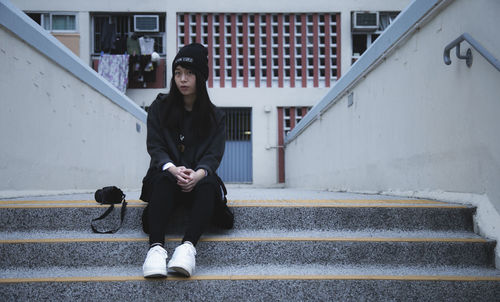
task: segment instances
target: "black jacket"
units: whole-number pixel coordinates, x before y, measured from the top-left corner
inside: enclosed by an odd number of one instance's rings
[[[185,149],[183,153],[179,150],[180,139],[179,138],[180,133],[173,131],[161,126],[161,120],[165,117],[166,98],[166,94],[159,94],[148,110],[147,127],[147,150],[151,157],[150,169],[161,169],[164,164],[171,162],[177,166],[185,166],[194,170],[202,168],[206,170],[209,174],[215,173],[223,157],[225,145],[225,114],[220,110],[215,107],[216,123],[216,127],[213,128],[208,136],[204,138],[200,138],[192,135],[190,144]]]
[[[205,169],[208,173],[216,176],[216,171],[223,157],[225,146],[225,115],[222,111],[215,108],[216,121],[216,125],[206,137],[202,138],[192,135],[190,136],[189,143],[182,153],[179,148],[179,132],[170,130],[162,126],[161,120],[164,119],[167,99],[165,94],[159,94],[155,101],[151,105],[148,110],[147,127],[147,150],[151,157],[150,165],[146,175],[143,180],[143,185],[140,199],[149,203],[150,196],[152,192],[152,186],[157,177],[161,177],[166,174],[168,178],[170,173],[162,171],[163,164],[170,162],[177,166],[183,166],[196,170],[201,168]],[[220,178],[216,177],[220,182]]]

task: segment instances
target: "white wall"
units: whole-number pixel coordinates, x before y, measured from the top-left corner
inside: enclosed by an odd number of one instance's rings
[[[325,88],[308,89],[292,88],[283,88],[279,89],[267,88],[247,88],[244,90],[236,88],[226,88],[224,89],[211,89],[209,93],[215,104],[222,107],[252,107],[252,135],[253,171],[253,184],[259,186],[269,186],[277,183],[278,177],[278,162],[277,151],[278,129],[277,106],[296,106],[310,106],[314,105],[314,101],[320,98],[328,90]],[[270,108],[272,112],[266,113],[266,107]]]
[[[498,217],[500,209],[500,142],[498,138],[500,107],[500,73],[473,49],[473,66],[469,69],[463,60],[457,60],[454,49],[451,56],[452,64],[448,66],[443,63],[443,51],[445,46],[464,32],[468,32],[498,59],[500,55],[500,38],[497,25],[500,2],[495,0],[482,0],[476,1],[456,0],[418,31],[353,88],[354,104],[348,108],[346,95],[336,103],[286,147],[286,184],[291,187],[308,187],[335,190],[385,192],[402,195],[424,196],[474,203],[480,207],[479,212],[487,208],[492,217]],[[490,237],[500,239],[500,222],[490,219],[482,228],[489,228]],[[463,53],[470,46],[464,41],[461,48]],[[295,165],[299,160],[304,164]]]
[[[263,13],[270,12],[274,13],[341,12],[341,69],[344,74],[351,65],[352,44],[351,39],[351,11],[361,10],[384,11],[404,9],[411,0],[345,0],[277,1],[259,0],[251,1],[235,0],[213,1],[200,0],[184,1],[170,1],[146,0],[138,2],[133,0],[113,1],[92,0],[88,1],[67,1],[49,0],[45,1],[13,0],[11,1],[21,9],[31,11],[76,11],[81,13],[80,20],[81,50],[81,57],[84,62],[90,62],[90,12],[126,12],[130,11],[139,12],[161,12],[166,13],[167,59],[167,85],[169,85],[171,74],[170,65],[177,51],[177,34],[176,19],[177,13],[186,12],[203,12],[226,13],[230,12]],[[277,106],[313,106],[326,92],[327,88],[213,88],[208,91],[215,104],[219,106],[230,107],[252,107],[253,129],[253,184],[261,186],[269,186],[278,183],[277,149],[272,148],[277,145]],[[140,106],[150,104],[159,92],[167,93],[167,89],[129,89],[126,94]],[[271,113],[264,113],[263,106],[268,106],[272,109]]]
[[[140,188],[142,179],[148,166],[148,159],[145,147],[145,125],[130,114],[87,85],[21,40],[0,25],[0,64],[2,68],[0,75],[1,98],[0,123],[0,140],[2,144],[0,155],[0,196],[11,196],[20,192],[31,193],[38,191],[94,191],[98,188],[108,185],[116,185],[122,188]],[[141,131],[135,130],[138,125]]]

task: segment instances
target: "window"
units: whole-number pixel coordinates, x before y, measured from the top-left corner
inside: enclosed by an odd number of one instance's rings
[[[192,13],[179,13],[177,17],[178,48],[193,42],[199,42],[208,47],[210,71],[208,87],[220,86],[241,87],[330,87],[330,83],[336,81],[340,75],[337,65],[339,50],[337,43],[337,13],[278,14],[260,14],[222,13],[218,14]]]
[[[76,16],[74,15],[51,15],[51,20],[52,30],[55,31],[75,31],[76,29]]]
[[[130,14],[96,14],[92,15],[93,35],[93,55],[99,55],[103,50],[101,37],[102,38],[104,27],[111,26],[116,37],[117,41],[125,41],[134,31],[134,13]],[[165,53],[165,15],[159,15],[159,30],[156,32],[137,32],[138,36],[146,36],[154,39],[154,51],[162,55],[166,54]]]
[[[26,14],[45,29],[49,31],[58,32],[77,32],[77,22],[76,13],[51,13],[48,12],[44,13],[28,13]]]
[[[142,13],[111,13],[91,13],[91,32],[92,66],[94,70],[98,71],[99,59],[101,53],[116,55],[121,55],[126,54],[130,55],[129,60],[128,88],[166,88],[165,42],[166,44],[165,21],[165,14]],[[160,60],[158,63],[149,61],[151,52],[157,52],[160,56]],[[135,21],[139,22],[145,20],[136,16],[149,18],[155,24],[146,24],[142,23],[135,26]],[[141,38],[148,42],[148,48],[143,48],[147,51],[143,54],[140,45]],[[155,25],[149,27],[146,25]],[[135,32],[134,29],[140,29]]]
[[[227,107],[222,109],[226,115],[226,141],[251,141],[251,108],[239,108],[233,107],[229,108]]]
[[[286,136],[302,119],[305,115],[311,108],[312,107],[279,107],[278,110],[283,110],[283,136]]]
[[[375,41],[386,28],[392,23],[399,13],[400,12],[379,12],[379,27],[374,31],[363,31],[353,32],[352,37],[352,47],[353,51],[352,58],[352,63],[354,63]]]

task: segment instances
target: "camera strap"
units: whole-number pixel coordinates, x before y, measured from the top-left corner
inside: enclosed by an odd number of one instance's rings
[[[117,232],[121,227],[123,223],[126,212],[127,201],[126,203],[125,198],[123,195],[123,197],[120,216],[120,224],[117,228],[105,231],[101,231],[97,229],[97,228],[94,224],[95,221],[101,220],[107,217],[114,209],[114,204],[111,204],[109,208],[99,217],[92,220],[91,225],[91,227],[94,233],[107,234],[112,234]]]

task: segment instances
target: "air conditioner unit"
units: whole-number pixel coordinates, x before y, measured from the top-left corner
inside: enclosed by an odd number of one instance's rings
[[[376,31],[379,27],[379,13],[377,12],[354,12],[353,15],[353,31]]]
[[[134,15],[134,31],[137,32],[158,32],[159,30],[159,16],[157,15]]]

